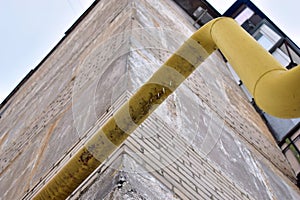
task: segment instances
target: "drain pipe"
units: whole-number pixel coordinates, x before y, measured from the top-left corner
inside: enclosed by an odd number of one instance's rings
[[[300,117],[300,103],[299,84],[300,72],[299,67],[287,71],[269,54],[233,20],[229,18],[218,18],[210,22],[200,29],[188,39],[142,87],[106,122],[84,146],[35,194],[34,199],[65,199],[123,142],[153,111],[156,107],[164,101],[195,69],[199,65],[214,51],[219,48],[234,68],[253,96],[260,107],[267,112],[276,116],[283,117]]]

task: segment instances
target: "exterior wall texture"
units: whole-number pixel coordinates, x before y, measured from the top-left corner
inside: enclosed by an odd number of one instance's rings
[[[34,195],[68,160],[76,151],[155,71],[195,30],[192,20],[172,1],[143,0],[101,0],[69,34],[48,58],[1,110],[0,129],[0,199],[31,199]],[[300,199],[299,189],[292,183],[295,178],[292,170],[261,119],[234,81],[219,52],[215,52],[140,126],[134,132],[68,199]]]

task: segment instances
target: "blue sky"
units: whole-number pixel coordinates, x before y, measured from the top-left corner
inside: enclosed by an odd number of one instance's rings
[[[35,68],[38,64],[50,51],[58,42],[63,37],[65,32],[88,7],[94,0],[0,0],[0,22],[1,26],[0,37],[0,100],[1,103],[4,99],[31,69]]]
[[[0,103],[6,97],[31,69],[35,68],[38,64],[58,42],[64,35],[65,32],[88,7],[94,0],[4,0],[0,0],[0,25],[1,23],[0,40]],[[300,47],[300,29],[295,22],[295,17],[300,5],[300,0],[289,0],[285,1],[279,0],[251,0],[272,20]],[[222,13],[236,0],[207,0]]]

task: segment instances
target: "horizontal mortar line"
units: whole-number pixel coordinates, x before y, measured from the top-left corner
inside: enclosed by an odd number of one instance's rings
[[[224,119],[225,122],[227,122],[227,124],[233,124],[229,122],[228,121],[226,117],[226,115],[228,115],[226,111],[225,115],[222,118],[222,114],[225,114],[223,113],[216,109],[214,108],[217,108],[215,104],[213,103],[211,103],[211,104],[205,101],[202,102],[204,103],[213,111],[218,115],[220,119]],[[196,88],[196,86],[192,81],[192,80],[187,79],[187,87],[201,100],[206,99],[205,96],[202,95],[202,93],[199,93],[199,97],[197,94],[195,94],[193,89],[189,87],[189,84],[191,84],[195,86]],[[261,132],[255,127],[251,126],[252,128],[258,132]],[[237,118],[233,116],[236,120],[237,121],[239,121],[238,118]],[[201,98],[202,96],[202,99]]]
[[[215,169],[217,171],[214,167],[213,169],[209,164],[210,167],[206,167],[206,169],[210,169],[208,170]],[[182,148],[184,149],[188,149],[186,147],[190,148],[191,150],[191,147],[186,145],[186,146]],[[168,141],[169,138],[161,137],[159,137],[163,139],[164,138]],[[198,154],[194,155],[198,157],[199,155]],[[204,167],[207,165],[203,165]],[[192,152],[189,153],[192,154]],[[226,181],[228,181],[227,178]],[[202,163],[204,162],[203,160]],[[164,141],[165,141],[165,140],[164,139]]]
[[[212,166],[207,159],[204,159],[198,154],[193,150],[191,151],[189,151],[189,158],[194,160],[194,165],[199,166],[197,167],[203,168],[209,171],[215,171],[215,173],[218,173],[222,178],[222,179],[217,179],[213,176],[211,177],[218,181],[223,179],[223,182],[225,183],[229,183],[235,185],[232,181],[230,181],[231,179],[229,178],[217,168],[213,167]],[[199,163],[202,163],[202,165],[197,164]],[[240,191],[245,191],[243,190],[237,190]],[[192,149],[190,146],[189,149]],[[196,169],[195,167],[194,169]]]
[[[105,114],[102,119],[103,120],[99,120],[100,123],[102,122],[102,124],[100,124],[90,127],[86,132],[85,137],[87,136],[91,136],[89,137],[87,137],[83,142],[83,140],[78,142],[69,150],[68,151],[65,155],[61,160],[57,162],[58,163],[62,166],[67,163],[67,162],[66,158],[71,154],[72,156],[72,152],[76,152],[75,153],[84,145],[85,141],[87,141],[93,134],[89,134],[89,133],[93,133],[97,131],[105,122],[105,118],[107,119],[109,118],[107,114]],[[59,168],[57,168],[54,172],[51,168],[49,175],[45,177],[44,181],[49,181],[51,179],[50,177],[57,173],[62,167]],[[40,189],[42,187],[41,185]],[[122,95],[121,97],[123,97]],[[56,165],[58,164],[54,164]]]
[[[189,175],[192,179],[194,182],[194,178],[198,178],[200,182],[206,181],[204,182],[211,183],[207,185],[204,185],[208,187],[206,188],[210,188],[212,191],[216,192],[218,191],[227,196],[229,196],[228,195],[232,197],[232,195],[229,194],[231,193],[226,191],[228,190],[223,190],[224,187],[225,189],[228,185],[228,182],[223,182],[217,181],[219,180],[214,178],[216,177],[223,176],[222,174],[216,173],[217,171],[216,169],[215,171],[206,173],[206,175],[202,174],[201,173],[201,178],[194,177],[189,174]],[[180,165],[177,167],[182,168],[183,171],[191,170],[189,171],[193,171],[186,167],[188,166],[184,165]],[[199,168],[192,168],[195,170],[199,170]],[[213,177],[215,181],[212,180],[211,177]],[[233,195],[233,198],[235,196],[237,195]],[[178,170],[181,171],[180,169]],[[203,165],[202,167],[204,167]],[[197,182],[198,184],[198,181]],[[195,182],[194,183],[195,185]],[[212,187],[213,186],[215,187]]]
[[[87,141],[93,136],[96,131],[98,131],[105,122],[109,120],[112,115],[113,117],[113,110],[108,109],[110,110],[109,111],[105,113],[100,117],[99,118],[94,124],[94,125],[89,128],[93,130],[91,131],[86,131],[86,134],[85,132],[84,137],[86,137],[85,141]],[[113,103],[111,107],[115,107],[115,110],[118,110],[124,103],[127,99],[123,99],[126,98],[126,94],[123,93],[116,101],[117,104]]]
[[[160,142],[158,143],[161,147],[162,148],[167,151],[168,147],[165,147],[167,146],[163,144],[167,144],[169,145],[170,140],[169,142],[168,138],[165,139],[164,137],[160,137],[155,139]],[[146,142],[135,137],[131,137],[128,139],[134,139],[137,143],[141,143],[141,142],[145,143]],[[155,146],[155,144],[150,140],[146,138],[145,140],[149,142]],[[176,157],[177,156],[179,155],[176,155],[176,152],[172,151],[171,153],[175,154]],[[185,152],[185,150],[188,148],[182,148],[182,151]],[[177,147],[179,147],[179,144],[178,145],[177,143]],[[172,145],[172,146],[176,146],[176,145]],[[175,142],[177,141],[173,141]],[[174,144],[176,143],[172,143]],[[165,157],[164,155],[163,157]],[[169,152],[170,154],[170,151]]]
[[[84,180],[71,194],[67,199],[71,199],[72,198],[78,194],[79,194],[94,183],[99,178],[101,174],[110,168],[110,164],[111,164],[117,160],[123,153],[124,155],[124,147],[122,144],[122,146],[114,151],[104,162],[100,165]]]
[[[182,140],[182,138],[178,137],[166,137],[167,135],[171,135],[164,131],[161,131],[157,138],[154,135],[153,139],[152,138],[146,137],[142,139],[145,140],[146,140],[150,142],[155,146],[157,146],[154,142],[153,140],[157,140],[156,141],[158,145],[166,149],[171,146],[172,147],[174,148],[176,145],[177,149],[181,149],[181,151],[185,151],[189,146],[187,145],[183,145]],[[151,130],[149,127],[145,127],[145,129],[141,130],[142,129],[137,130],[137,133],[144,131],[148,131],[151,132]],[[143,140],[139,138],[133,136],[133,137],[130,138],[135,138],[141,140]],[[153,142],[151,142],[152,139]]]
[[[158,174],[158,176],[161,176],[158,172],[155,171],[157,170],[151,171],[156,168],[153,168],[153,164],[156,165],[153,163],[150,164],[149,161],[151,160],[149,157],[148,161],[144,159],[143,158],[143,162],[146,162],[148,166],[152,168],[153,169],[149,169],[150,171],[149,173],[153,175],[155,178],[157,175],[154,174]],[[182,190],[183,189],[194,197],[198,198],[195,194],[196,192],[198,195],[202,195],[198,193],[194,190],[193,194],[188,191],[187,189],[183,188],[182,189],[182,185],[180,185],[180,183],[173,179],[178,186],[177,187],[181,192]],[[132,152],[128,151],[130,152],[125,152],[131,157],[133,157],[131,158],[138,162],[140,161],[137,161],[134,155],[132,155]],[[135,150],[131,149],[135,147],[133,146],[127,146],[126,144],[127,147],[133,151]],[[170,184],[174,186],[174,182],[170,182]],[[172,177],[171,175],[173,174],[169,174],[170,177]],[[168,189],[173,189],[171,188],[170,188]],[[158,165],[157,167],[159,167]],[[185,195],[187,195],[186,193]]]
[[[221,175],[219,176],[210,176],[211,179],[217,181],[215,182],[219,182],[222,181],[226,186],[226,183],[231,185],[237,191],[240,193],[241,191],[244,192],[244,189],[236,188],[236,184],[233,182],[231,178],[227,177],[227,175],[223,173],[218,168],[212,168],[211,165],[207,159],[205,160],[203,160],[200,162],[204,164],[200,166],[197,163],[199,162],[195,161],[200,158],[194,158],[196,157],[191,155],[194,153],[189,154],[193,157],[188,157],[191,159],[193,159],[196,164],[196,166],[201,167],[201,166],[205,167],[206,170],[210,171],[214,171],[215,173]],[[212,181],[210,180],[210,178],[208,182]],[[197,168],[192,167],[195,169]],[[192,164],[193,166],[193,163]],[[203,176],[202,177],[203,179]]]
[[[223,182],[226,183],[233,183],[229,180],[232,180],[227,178],[229,177],[224,176],[224,174],[220,173],[219,172],[216,168],[212,168],[212,167],[213,166],[209,165],[204,164],[207,162],[204,160],[202,161],[201,162],[205,165],[200,166],[202,165],[198,166],[200,165],[197,166],[200,167],[210,170],[208,171],[212,171],[212,170],[219,174],[222,178],[216,179],[219,183],[223,178]],[[197,156],[198,160],[199,159],[199,155],[198,154],[194,155]],[[194,166],[196,162],[197,163],[199,162],[197,162],[198,161],[194,162]],[[190,154],[193,154],[193,152],[190,152]],[[191,147],[187,147],[190,149],[191,149]],[[239,190],[238,190],[239,192],[241,191]],[[171,151],[170,153],[172,153]],[[220,188],[222,188],[221,186]],[[208,166],[210,167],[207,167]]]
[[[202,182],[194,182],[194,177],[188,174],[188,176],[192,179],[190,179],[186,177],[186,172],[185,174],[179,171],[178,172],[186,178],[186,180],[187,180],[194,183],[196,185],[200,184],[201,185],[205,187],[203,188],[207,188],[208,187],[215,191],[215,188],[212,188],[208,185],[204,185],[200,183]],[[207,179],[206,181],[208,182],[209,182],[211,181],[207,181],[208,180],[210,180],[206,178],[208,177],[204,178]],[[217,183],[212,183],[212,185],[216,184]],[[169,165],[165,167],[171,166],[173,165]],[[143,155],[146,157],[146,156],[144,153]],[[185,170],[188,170],[186,167]],[[222,186],[218,187],[221,188],[222,188]],[[201,181],[205,181],[205,180],[201,180]],[[221,189],[218,190],[221,191]],[[177,160],[173,161],[174,162]],[[183,166],[185,167],[184,164]],[[163,169],[165,169],[164,167]],[[170,173],[169,175],[171,175]],[[187,184],[189,184],[188,182]],[[210,191],[209,189],[208,191]],[[204,190],[203,192],[205,192]],[[224,188],[224,185],[223,186]]]
[[[83,137],[83,138],[86,137],[86,139],[85,140],[81,138],[75,144],[71,146],[71,148],[67,150],[65,154],[55,163],[53,165],[45,174],[45,175],[41,177],[39,181],[32,187],[29,192],[25,194],[23,198],[26,198],[27,194],[30,193],[36,194],[46,183],[47,181],[51,180],[51,179],[68,161],[70,157],[71,156],[75,154],[84,144],[93,134],[88,134],[91,133],[95,133],[105,122],[104,120],[99,120],[98,123],[103,123],[101,124],[95,125],[90,127],[86,132]],[[107,114],[105,114],[106,116],[102,116],[102,119],[107,117]]]
[[[22,142],[20,146],[12,146],[16,148],[11,148],[4,151],[7,154],[11,152],[12,156],[13,155],[12,157],[14,157],[19,154],[18,151],[19,150],[23,149],[23,151],[25,147],[25,150],[28,145],[27,145],[37,134],[41,132],[44,128],[43,126],[39,126],[39,128],[37,129],[32,133],[28,131],[26,131],[23,135],[22,133],[21,137],[25,137],[26,138],[26,142]],[[61,113],[56,113],[54,116],[54,117],[60,114]],[[65,106],[69,101],[64,104]],[[35,120],[35,122],[38,121],[40,120]],[[32,128],[28,130],[34,129]],[[27,134],[30,133],[32,134]]]
[[[68,152],[63,155],[60,159],[60,160],[53,164],[52,166],[39,180],[24,196],[23,198],[24,198],[30,193],[36,194],[38,190],[42,188],[46,183],[46,181],[49,181],[53,175],[54,176],[62,167],[59,167],[67,163],[67,159],[69,158],[73,151],[77,152],[76,151],[81,147],[78,146],[83,145],[82,142],[83,141],[78,140],[68,151]]]
[[[119,109],[126,101],[127,99],[128,101],[127,97],[128,98],[126,93],[123,93],[110,107],[109,105],[108,112],[105,113],[101,115],[97,121],[96,120],[96,124],[101,125],[103,125],[112,115],[113,117],[113,113]]]
[[[264,158],[268,161],[281,172],[287,176],[288,176],[290,180],[294,181],[294,177],[291,177],[290,174],[285,173],[286,169],[285,171],[284,166],[281,165],[283,164],[276,164],[276,163],[272,161],[272,157],[271,157],[267,154],[264,152],[260,150],[258,146],[251,142],[251,140],[247,138],[244,134],[242,134],[236,130],[234,129],[232,129],[235,133],[243,138],[251,148],[252,149],[254,148],[256,151],[262,155],[263,155]],[[277,149],[276,150],[277,152]]]
[[[163,127],[166,127],[162,129],[162,131],[167,134],[156,134],[159,138],[162,137],[168,140],[171,139],[175,141],[177,141],[179,145],[184,147],[188,145],[190,145],[185,142],[184,138],[182,141],[182,138],[184,137],[180,136],[181,135],[175,132],[177,131],[171,130],[171,129],[167,124],[163,124]],[[147,126],[148,124],[146,120],[145,122],[140,129],[145,131],[152,132],[156,132],[156,127],[149,125],[151,126]],[[158,123],[158,125],[161,121],[160,117],[157,114],[156,116],[152,116],[155,117],[157,120],[153,123]],[[172,137],[165,137],[169,135]],[[176,135],[173,134],[175,133]],[[179,138],[181,139],[176,139]],[[179,137],[176,137],[177,136]],[[175,140],[174,139],[175,137]]]
[[[178,157],[177,152],[177,150],[173,151],[167,150],[170,149],[168,145],[164,145],[164,143],[167,144],[169,142],[171,142],[167,139],[169,138],[161,137],[155,139],[159,141],[156,141],[156,143],[159,143],[161,147],[162,148],[166,151],[169,151],[167,152],[172,154],[170,155],[176,155],[176,157]],[[142,142],[146,145],[150,145],[147,143],[152,143],[150,144],[155,145],[155,141],[151,140],[147,138],[143,141],[142,139],[141,142]],[[169,159],[163,152],[159,151],[159,155],[165,159]],[[172,145],[174,146],[170,148],[172,149],[175,149],[175,146],[179,147],[179,143],[178,145]],[[187,148],[182,148],[182,152],[185,152]],[[132,138],[129,139],[133,139],[137,140],[138,139]],[[153,148],[151,149],[154,151],[156,151]],[[155,149],[159,149],[161,148],[157,148]],[[139,140],[138,142],[140,142]],[[175,144],[174,142],[173,144]],[[149,142],[146,142],[147,141]]]

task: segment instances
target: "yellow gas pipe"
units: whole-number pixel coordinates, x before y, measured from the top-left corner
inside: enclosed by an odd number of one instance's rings
[[[34,199],[63,199],[67,197],[127,138],[129,134],[133,132],[137,125],[141,124],[153,110],[155,105],[162,103],[181,83],[182,81],[194,71],[197,66],[215,50],[219,48],[231,64],[238,74],[255,99],[260,108],[273,115],[280,117],[300,117],[300,92],[299,88],[300,68],[298,67],[288,71],[284,68],[233,20],[229,18],[218,18],[208,23],[191,36],[141,88],[118,110],[114,116],[110,118],[80,150],[60,169],[56,175],[41,188],[34,197]],[[172,82],[172,86],[164,87],[170,82]]]
[[[295,118],[300,117],[300,67],[298,66],[290,70],[286,69],[278,62],[245,31],[232,19],[228,18],[219,18],[210,22],[194,34],[191,38],[200,42],[205,49],[211,54],[218,47],[232,66],[254,98],[259,107],[266,112],[271,115],[282,118]]]

